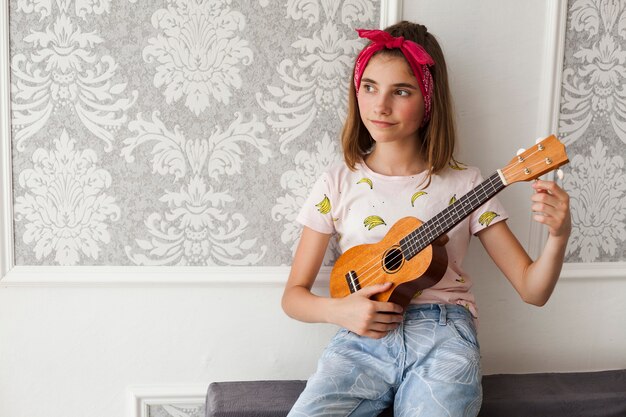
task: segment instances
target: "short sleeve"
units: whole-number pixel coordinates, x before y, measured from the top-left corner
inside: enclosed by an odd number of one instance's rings
[[[470,231],[472,235],[475,235],[482,230],[498,222],[508,219],[508,214],[503,206],[497,197],[493,197],[481,206],[471,214],[469,219],[470,223]],[[474,187],[481,183],[484,180],[478,171],[474,183]]]
[[[333,204],[334,194],[331,187],[330,176],[325,172],[315,183],[296,220],[299,223],[321,233],[330,234],[335,233],[335,229],[332,215],[333,211]]]

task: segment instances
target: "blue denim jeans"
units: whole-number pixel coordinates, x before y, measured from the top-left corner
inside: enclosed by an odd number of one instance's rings
[[[395,417],[408,416],[446,417],[477,416],[482,400],[480,353],[473,320],[470,313],[462,306],[443,304],[410,305],[399,327],[380,340],[360,336],[341,328],[330,342],[319,361],[317,371],[308,381],[305,388],[288,416],[374,416],[393,404]]]

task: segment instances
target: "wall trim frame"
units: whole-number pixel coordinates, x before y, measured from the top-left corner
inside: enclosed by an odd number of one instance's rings
[[[8,0],[0,0],[0,38],[0,279],[8,274],[14,266],[13,218],[12,175],[11,140],[10,62],[9,25],[9,9]]]
[[[380,29],[384,29],[386,27],[401,21],[403,15],[402,10],[403,0],[381,0],[380,19]]]
[[[564,54],[567,14],[567,0],[547,0],[546,5],[545,40],[540,85],[540,98],[538,106],[537,127],[537,138],[549,136],[558,132],[558,126]],[[530,257],[535,259],[539,256],[547,238],[547,229],[542,225],[532,220],[530,222],[529,243],[528,248]],[[554,179],[554,173],[550,173],[543,176],[547,179]]]
[[[542,78],[540,84],[540,92],[547,92],[540,95],[537,131],[537,137],[545,137],[553,133],[558,133],[558,128],[562,79],[568,6],[568,0],[548,0],[546,4],[545,43],[543,59]],[[595,262],[591,263],[564,263],[560,279],[608,278],[606,279],[626,278],[626,262]],[[531,220],[529,236],[529,254],[534,260],[539,256],[547,238],[547,230],[543,225]],[[545,175],[547,179],[554,180],[554,172]]]
[[[145,385],[129,386],[127,389],[127,407],[128,405],[127,417],[149,417],[149,407],[155,405],[160,405],[193,404],[204,405],[207,387],[208,385],[152,386]]]
[[[178,286],[211,285],[260,285],[283,286],[289,273],[289,266],[254,267],[178,267],[172,266],[154,267],[132,266],[16,266],[14,254],[14,229],[11,129],[9,14],[9,0],[0,0],[0,187],[0,287],[22,287],[45,286],[61,287],[106,286],[142,286],[153,285]],[[380,22],[381,28],[402,20],[402,0],[381,0]],[[322,268],[314,287],[326,287],[329,279],[330,268]]]
[[[596,281],[598,279],[626,279],[626,262],[595,262],[593,263],[565,263],[561,273],[561,278],[570,279],[583,280],[587,279]]]
[[[139,286],[159,284],[176,286],[187,285],[235,285],[240,284],[281,285],[286,281],[289,271],[289,266],[263,267],[161,267],[110,266],[86,267],[16,266],[14,256],[13,195],[11,128],[9,14],[8,0],[0,0],[0,95],[0,287],[57,286]],[[546,4],[546,41],[544,52],[541,91],[549,92],[540,98],[537,132],[538,137],[557,131],[567,15],[567,0],[549,0]],[[564,264],[561,279],[608,278],[626,278],[626,262]],[[384,27],[402,20],[402,0],[381,0],[380,26]],[[545,228],[531,220],[529,243],[529,251],[532,257],[538,256],[547,237]],[[329,280],[330,268],[323,268],[315,286],[323,286]]]

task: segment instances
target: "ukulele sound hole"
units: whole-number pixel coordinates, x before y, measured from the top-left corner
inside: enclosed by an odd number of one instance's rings
[[[398,271],[401,267],[404,262],[404,257],[400,248],[398,247],[393,247],[388,250],[385,254],[383,258],[383,269],[388,273],[394,273]]]

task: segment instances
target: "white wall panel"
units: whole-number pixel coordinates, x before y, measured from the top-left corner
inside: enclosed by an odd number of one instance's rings
[[[333,326],[304,324],[286,318],[279,306],[287,267],[252,267],[244,271],[200,269],[188,275],[181,269],[158,269],[151,275],[134,274],[132,268],[75,269],[13,268],[12,260],[3,263],[0,301],[0,416],[101,417],[141,415],[143,405],[164,398],[188,400],[211,381],[266,379],[305,379],[313,371],[318,356],[334,330]],[[448,61],[458,116],[461,161],[479,166],[486,174],[504,164],[517,149],[533,142],[545,123],[538,109],[545,105],[544,53],[552,1],[481,1],[424,0],[404,2],[404,18],[425,23],[441,40]],[[618,272],[597,278],[591,275],[561,281],[546,308],[525,306],[475,241],[468,256],[468,267],[478,283],[476,289],[481,315],[480,332],[485,373],[595,370],[626,367],[626,333],[626,306],[619,295],[626,293],[626,283]],[[531,188],[518,183],[503,192],[500,197],[511,213],[510,225],[525,245],[529,241],[530,219],[528,199]],[[177,285],[167,273],[186,275]],[[7,117],[0,127],[6,142]],[[1,252],[10,254],[11,243],[4,243]],[[13,234],[4,221],[3,237]],[[205,279],[203,272],[217,274]],[[3,175],[10,171],[3,165]]]

